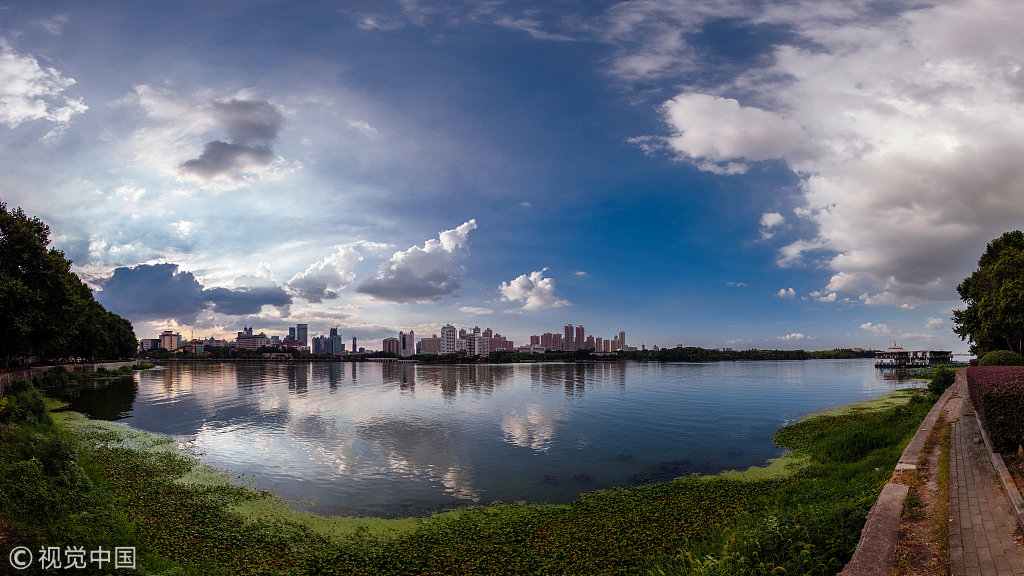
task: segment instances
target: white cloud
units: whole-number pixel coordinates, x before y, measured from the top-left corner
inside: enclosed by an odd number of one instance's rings
[[[578,271],[574,272],[574,275],[582,277],[588,277],[590,276],[587,272],[583,271]]]
[[[554,296],[556,281],[551,278],[544,278],[544,272],[548,269],[544,267],[541,271],[533,271],[530,275],[522,275],[508,283],[502,283],[499,289],[502,295],[502,301],[525,301],[523,309],[531,310],[540,308],[559,307],[571,305],[567,300],[560,300]]]
[[[458,309],[462,312],[471,315],[482,315],[491,314],[494,312],[492,309],[477,307],[471,307],[465,306]]]
[[[815,340],[818,338],[814,337],[807,336],[801,333],[791,333],[791,334],[776,337],[776,340],[787,341],[804,341]]]
[[[743,347],[748,346],[754,342],[749,339],[733,339],[725,342],[726,347],[737,349]]]
[[[762,214],[760,221],[761,228],[760,232],[762,239],[766,240],[771,238],[776,234],[771,229],[782,225],[785,219],[782,215],[776,212]]]
[[[862,325],[859,327],[870,332],[876,336],[888,335],[892,335],[893,333],[892,329],[888,325],[884,324],[874,324],[869,322]]]
[[[731,75],[719,85],[704,86],[667,100],[662,110],[671,135],[665,139],[671,149],[700,168],[723,174],[738,173],[752,162],[779,158],[802,179],[802,205],[798,212],[815,230],[779,250],[780,266],[802,265],[807,252],[816,251],[852,294],[868,293],[865,303],[895,305],[955,300],[955,285],[969,273],[987,241],[1024,221],[1024,204],[1019,201],[1024,179],[1024,69],[1021,63],[1024,41],[1017,24],[1024,19],[1024,4],[1011,0],[954,0],[929,4],[894,5],[887,13],[866,0],[843,2],[686,2],[634,0],[610,9],[608,38],[618,49],[611,71],[627,81],[701,72],[706,65],[687,38],[707,22],[725,17],[740,25],[786,26],[796,40],[777,42],[761,65]]]
[[[793,288],[785,288],[780,290],[774,295],[780,298],[795,298],[796,293]]]
[[[938,318],[929,317],[926,322],[925,328],[929,330],[942,330],[948,327],[949,325],[948,321],[944,319]]]
[[[727,287],[728,286],[739,287],[746,287],[747,285],[746,283],[740,282],[735,282],[730,281],[726,282]]]
[[[437,240],[428,240],[422,248],[414,246],[403,252],[395,252],[391,259],[381,264],[376,277],[368,278],[361,282],[355,290],[377,300],[401,303],[424,301],[436,302],[443,296],[451,294],[461,287],[460,278],[465,271],[462,267],[456,265],[456,261],[468,254],[468,233],[478,227],[474,218],[454,229],[441,232]]]
[[[349,126],[357,130],[370,139],[375,139],[378,135],[378,130],[365,121],[359,120],[350,120],[348,122]]]
[[[188,236],[190,234],[194,231],[197,225],[196,223],[184,220],[178,222],[170,224],[170,227],[174,229],[177,234],[182,237]]]
[[[62,94],[67,88],[75,83],[75,79],[62,77],[60,72],[52,68],[42,68],[34,57],[16,54],[6,42],[0,41],[0,121],[13,128],[26,121],[45,119],[65,126],[74,115],[83,113],[87,108],[81,99],[74,99]]]
[[[311,303],[319,303],[326,299],[335,299],[339,297],[339,292],[353,282],[355,278],[354,267],[362,259],[362,255],[355,249],[358,243],[338,246],[336,252],[323,260],[312,264],[308,269],[295,275],[292,279],[287,282],[286,287],[295,295]]]

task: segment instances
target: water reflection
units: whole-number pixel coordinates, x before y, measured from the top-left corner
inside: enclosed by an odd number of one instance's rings
[[[99,418],[124,419],[137,428],[180,437],[206,452],[209,463],[266,478],[274,490],[296,499],[317,499],[328,509],[384,511],[407,505],[434,507],[462,501],[509,501],[566,502],[588,489],[627,485],[695,471],[707,472],[758,465],[780,453],[769,438],[778,427],[808,413],[878,395],[907,384],[874,369],[869,361],[753,362],[693,364],[620,363],[485,365],[437,365],[357,363],[172,363],[95,390],[87,388],[72,400],[73,408]]]

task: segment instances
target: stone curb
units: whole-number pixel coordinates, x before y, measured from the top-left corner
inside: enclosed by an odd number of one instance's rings
[[[894,567],[895,555],[904,500],[909,491],[909,487],[901,484],[887,483],[869,513],[858,544],[851,561],[842,569],[841,576],[888,576]],[[953,383],[938,399],[905,449],[894,471],[915,470],[917,462],[926,440],[945,405],[959,385]]]
[[[1007,496],[1013,508],[1013,513],[1017,523],[1021,530],[1024,531],[1024,500],[1018,488],[1015,484],[1000,453],[995,452],[994,448],[987,431],[983,419],[978,417],[979,427],[986,450],[999,476],[1000,482],[1004,492]],[[966,381],[964,386],[967,387]]]

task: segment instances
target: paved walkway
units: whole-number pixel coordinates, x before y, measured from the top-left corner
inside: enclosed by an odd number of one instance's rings
[[[962,400],[959,422],[952,424],[950,475],[950,559],[952,576],[1024,576],[1024,549],[1015,545],[1013,538],[1016,523],[1011,514],[1009,500],[996,480],[995,470],[982,441],[977,419],[970,401],[964,379],[958,378],[957,384],[961,388],[956,392]],[[947,404],[947,410],[953,409],[953,401]]]

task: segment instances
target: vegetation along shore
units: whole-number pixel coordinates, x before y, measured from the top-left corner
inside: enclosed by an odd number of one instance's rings
[[[59,383],[59,373],[44,382],[14,381],[0,408],[0,535],[9,546],[23,545],[35,550],[47,546],[135,546],[141,574],[766,574],[780,567],[788,574],[835,574],[853,554],[866,515],[906,445],[937,396],[930,391],[902,391],[881,400],[807,418],[777,431],[775,442],[793,451],[772,466],[711,477],[688,476],[668,482],[589,493],[567,505],[499,503],[416,518],[326,518],[289,509],[285,501],[269,493],[231,483],[233,479],[201,465],[197,456],[174,441],[62,410],[36,388]]]

